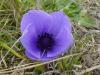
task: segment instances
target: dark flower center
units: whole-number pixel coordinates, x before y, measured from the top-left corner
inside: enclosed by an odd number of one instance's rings
[[[54,40],[52,35],[47,33],[43,33],[43,34],[38,36],[37,43],[37,47],[41,49],[41,51],[42,51],[52,48],[52,47],[54,44]]]

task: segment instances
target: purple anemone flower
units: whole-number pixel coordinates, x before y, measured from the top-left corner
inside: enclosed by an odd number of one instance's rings
[[[49,14],[41,10],[31,10],[29,11],[25,14],[23,16],[21,22],[21,31],[22,35],[21,38],[21,42],[25,49],[25,55],[29,58],[33,60],[42,61],[47,61],[53,59],[57,57],[63,53],[67,52],[69,48],[73,43],[72,29],[70,20],[69,19],[64,13],[60,11],[54,12]]]

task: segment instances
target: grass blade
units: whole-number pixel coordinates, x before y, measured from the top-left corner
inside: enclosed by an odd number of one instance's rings
[[[26,58],[18,53],[14,50],[11,48],[6,44],[0,41],[0,46],[4,47],[6,49],[12,53],[16,56],[24,60],[26,60]]]

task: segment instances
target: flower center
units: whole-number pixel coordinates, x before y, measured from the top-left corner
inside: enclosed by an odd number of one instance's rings
[[[37,47],[41,49],[42,51],[52,48],[53,44],[54,44],[54,40],[51,34],[45,33],[43,34],[38,36],[37,45]]]

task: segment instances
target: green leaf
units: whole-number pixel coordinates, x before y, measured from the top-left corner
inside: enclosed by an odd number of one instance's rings
[[[85,15],[87,16],[82,17],[81,16],[79,21],[78,21],[80,25],[87,27],[95,27],[96,23],[95,19],[93,17],[89,16]]]
[[[71,3],[70,4],[70,5],[63,8],[63,10],[67,15],[71,17],[75,17],[79,15],[80,11],[80,8],[77,3],[73,2]]]
[[[14,50],[11,48],[6,44],[0,41],[0,46],[3,47],[12,53],[16,56],[24,60],[26,60],[26,58],[18,53]]]
[[[56,0],[56,5],[58,9],[63,9],[65,7],[69,7],[72,2],[71,0]]]
[[[83,26],[88,27],[95,27],[96,23],[95,19],[91,16],[89,14],[88,16],[87,10],[84,9],[80,11],[82,12],[79,13],[79,18],[78,23]]]

